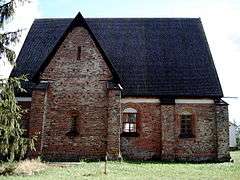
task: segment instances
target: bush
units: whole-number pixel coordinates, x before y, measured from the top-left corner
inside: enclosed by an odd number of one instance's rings
[[[2,176],[13,175],[16,168],[16,164],[14,163],[5,163],[1,165],[0,168],[0,176]]]
[[[32,175],[41,171],[45,170],[47,167],[47,165],[43,163],[38,159],[36,160],[26,160],[15,163],[5,163],[0,166],[0,175],[6,176],[9,175],[25,175],[27,176]]]
[[[43,163],[38,159],[34,159],[36,160],[30,160],[20,161],[19,164],[18,162],[15,170],[15,174],[20,175],[32,175],[41,171],[42,171],[47,168],[47,165]]]

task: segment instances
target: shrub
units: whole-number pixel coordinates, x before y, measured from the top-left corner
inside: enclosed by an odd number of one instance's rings
[[[14,163],[5,163],[1,165],[0,168],[0,177],[1,175],[5,176],[9,175],[13,175],[16,168],[16,164]]]
[[[45,170],[47,167],[47,165],[43,163],[38,159],[33,159],[35,160],[28,160],[20,161],[16,163],[5,163],[0,166],[0,175],[6,176],[9,175],[22,175],[27,176],[32,175],[41,171]]]

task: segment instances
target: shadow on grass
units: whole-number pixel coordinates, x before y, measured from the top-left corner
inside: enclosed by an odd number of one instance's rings
[[[177,159],[173,161],[161,160],[138,160],[124,159],[126,160],[122,161],[130,164],[170,164],[168,165],[175,164],[213,164],[222,163],[214,160],[198,161],[193,161],[177,160]]]
[[[162,160],[137,160],[125,159],[121,161],[119,160],[111,161],[111,160],[107,162],[117,162],[122,163],[120,162],[131,164],[170,164],[168,165],[175,164],[213,164],[222,163],[217,161],[212,160],[202,161],[192,161],[176,160],[172,161]],[[86,160],[82,160],[82,162],[90,163],[97,162],[104,162],[104,160],[100,160],[84,159]]]

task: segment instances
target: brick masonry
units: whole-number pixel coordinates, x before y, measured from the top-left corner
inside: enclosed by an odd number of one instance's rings
[[[161,127],[160,108],[160,104],[148,103],[125,103],[127,104],[122,104],[122,111],[126,108],[130,107],[136,109],[138,113],[137,114],[137,133],[140,135],[137,137],[121,137],[121,149],[123,158],[134,159],[159,159],[161,154]]]
[[[152,159],[161,158],[162,160],[173,161],[193,161],[197,162],[204,161],[229,161],[228,142],[228,128],[227,123],[228,121],[227,106],[218,106],[214,104],[182,104],[170,105],[130,103],[122,105],[122,109],[129,107],[135,108],[138,112],[138,120],[139,125],[138,127],[139,137],[122,137],[121,142],[121,148],[123,157],[133,159]],[[194,134],[193,138],[179,138],[180,130],[180,115],[187,112],[192,114],[194,118],[194,127],[193,125]]]
[[[81,158],[104,158],[107,152],[110,159],[116,159],[120,157],[132,159],[151,159],[174,160],[199,161],[215,160],[224,161],[229,160],[228,143],[228,121],[227,106],[220,106],[213,104],[187,104],[165,105],[158,103],[120,103],[121,98],[121,94],[119,90],[107,88],[107,82],[112,79],[112,75],[101,54],[91,38],[87,30],[81,27],[75,27],[67,36],[53,57],[41,76],[41,80],[50,81],[47,90],[33,90],[30,117],[29,120],[26,113],[25,118],[29,121],[29,128],[28,132],[30,136],[38,135],[36,147],[37,151],[28,154],[35,157],[39,155],[48,160],[68,160],[75,161]],[[120,137],[122,128],[121,119],[121,111],[128,107],[132,107],[138,111],[137,118],[137,131],[140,136],[134,137]],[[194,138],[183,139],[179,138],[180,126],[179,114],[190,111],[194,116]],[[77,134],[70,136],[67,135],[71,128],[73,117],[77,117],[76,124]],[[81,57],[77,58],[79,46],[81,49]]]
[[[43,118],[43,131],[41,143],[41,153],[44,158],[50,160],[60,159],[65,160],[77,160],[80,158],[101,158],[105,156],[107,146],[106,142],[108,137],[112,139],[112,136],[108,136],[107,124],[109,111],[112,111],[108,107],[108,98],[107,81],[111,79],[112,76],[105,62],[86,29],[79,27],[72,30],[61,45],[42,75],[41,74],[41,79],[48,80],[50,83],[47,91],[40,101],[44,103],[44,98],[48,98],[45,105],[45,115],[39,113],[35,113]],[[71,121],[74,115],[77,115],[77,125],[78,135],[74,137],[70,137],[65,134],[71,129]],[[81,59],[77,58],[79,45],[81,48]],[[112,95],[110,104],[115,104]],[[109,92],[110,96],[115,93]],[[117,150],[113,148],[109,148],[112,150]]]
[[[37,90],[32,92],[32,100],[30,116],[29,127],[29,136],[32,137],[36,137],[35,147],[36,151],[29,152],[29,156],[31,156],[36,157],[41,155],[41,144],[42,138],[41,140],[42,135],[42,131],[44,108],[44,101],[45,93],[41,91],[37,91]]]
[[[216,114],[216,119],[217,137],[217,159],[221,162],[228,161],[230,160],[229,145],[229,128],[228,111],[228,107],[225,105],[217,104],[216,107],[215,116]]]
[[[25,134],[28,138],[29,134],[28,133],[30,118],[31,107],[31,103],[30,101],[27,101],[23,102],[18,102],[18,106],[19,104],[20,106],[25,112],[23,114],[21,124],[22,126],[21,127],[26,130],[25,133]]]
[[[164,160],[174,160],[175,156],[175,143],[176,139],[175,122],[175,107],[172,105],[162,105],[161,108],[161,113],[162,129],[161,127],[162,135],[162,152],[161,157]]]
[[[216,135],[215,110],[215,104],[177,104],[175,107],[175,112],[176,116],[175,125],[176,140],[175,147],[175,159],[180,160],[200,161],[215,160],[216,158],[217,147],[216,144]],[[180,122],[179,115],[185,112],[193,113],[194,121],[194,128],[193,126],[194,134],[194,138],[190,138],[184,139],[179,138],[180,128]]]
[[[120,117],[121,111],[120,113],[121,107],[120,101],[121,97],[121,92],[118,90],[110,90],[108,93],[108,105],[107,132],[107,146],[108,158],[117,160],[115,159],[121,158],[120,145],[120,140],[121,124]]]

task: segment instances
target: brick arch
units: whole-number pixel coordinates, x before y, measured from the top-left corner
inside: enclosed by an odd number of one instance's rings
[[[71,116],[78,116],[79,115],[79,111],[75,109],[71,109],[73,110],[68,111],[68,114]]]
[[[127,108],[131,108],[135,109],[139,112],[141,109],[140,105],[136,103],[134,103],[128,102],[130,103],[122,104],[123,110]]]

